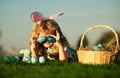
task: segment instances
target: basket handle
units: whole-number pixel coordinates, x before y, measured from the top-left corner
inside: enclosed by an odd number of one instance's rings
[[[110,30],[114,33],[116,40],[116,45],[115,50],[117,50],[119,49],[119,41],[118,36],[116,32],[112,27],[104,25],[97,25],[95,26],[89,27],[83,34],[81,40],[79,50],[83,48],[83,41],[86,34],[91,30],[97,28],[105,28]],[[117,51],[115,51],[115,52],[116,52]]]

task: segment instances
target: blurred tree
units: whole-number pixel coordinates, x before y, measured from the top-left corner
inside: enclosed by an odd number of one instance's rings
[[[0,29],[0,31],[0,37],[1,39],[1,35],[2,33]]]
[[[103,44],[108,42],[112,40],[114,37],[115,39],[115,36],[113,32],[106,32],[106,34],[105,32],[97,42],[98,43],[103,43]],[[120,41],[120,32],[117,32],[117,34]],[[119,43],[120,45],[120,42]]]
[[[0,56],[4,55],[3,54],[3,47],[4,46],[0,45]],[[1,38],[1,29],[0,31],[0,40]]]

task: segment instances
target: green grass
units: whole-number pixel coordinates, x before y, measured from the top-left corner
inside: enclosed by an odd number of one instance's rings
[[[53,61],[47,62],[44,64],[36,63],[38,64],[29,64],[21,62],[15,62],[11,61],[7,62],[3,61],[0,61],[0,78],[115,78],[120,77],[120,63],[116,64],[112,64],[96,65],[88,65],[82,64],[78,62],[73,62],[69,63],[67,62]]]

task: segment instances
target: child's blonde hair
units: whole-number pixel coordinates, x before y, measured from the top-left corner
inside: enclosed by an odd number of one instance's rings
[[[41,32],[44,32],[49,31],[55,35],[56,35],[56,29],[60,34],[60,41],[61,41],[63,46],[65,47],[69,47],[69,44],[67,40],[61,31],[61,29],[57,23],[53,20],[48,19],[46,20],[41,21],[41,23],[35,25],[33,28],[30,39],[30,47],[31,49],[31,45],[34,44],[35,48],[34,46],[34,50],[37,56],[42,55],[46,55],[47,53],[44,47],[41,43],[37,42],[37,39]],[[58,52],[58,48],[55,46],[51,47],[54,49],[52,50],[56,52],[51,52],[55,54]]]

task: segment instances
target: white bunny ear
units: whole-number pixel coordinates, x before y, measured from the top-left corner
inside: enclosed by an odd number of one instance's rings
[[[22,49],[18,52],[21,54],[23,54],[24,50]]]
[[[38,23],[42,21],[43,19],[44,21],[44,17],[42,13],[38,12],[32,12],[30,16],[31,20],[35,23]]]
[[[54,19],[64,14],[63,12],[58,12],[60,13],[56,13],[56,14],[49,17],[49,19]]]

